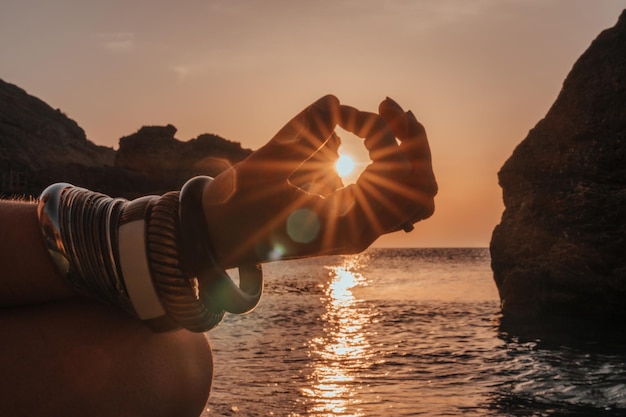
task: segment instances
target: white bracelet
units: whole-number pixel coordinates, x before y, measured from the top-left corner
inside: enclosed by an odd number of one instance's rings
[[[153,319],[165,315],[166,313],[160,301],[153,284],[146,257],[145,242],[145,222],[143,219],[134,221],[119,226],[118,237],[119,260],[126,289],[133,307],[138,317],[143,320]]]

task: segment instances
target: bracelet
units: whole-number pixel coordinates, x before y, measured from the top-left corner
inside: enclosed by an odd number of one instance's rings
[[[239,314],[247,313],[257,305],[262,295],[263,277],[260,265],[244,265],[239,267],[239,287],[232,281],[227,273],[223,270],[214,256],[215,251],[210,245],[211,241],[202,207],[202,195],[206,186],[212,181],[212,177],[198,176],[188,181],[181,190],[180,201],[181,234],[184,238],[181,243],[182,250],[182,259],[188,269],[194,272],[198,278],[202,297],[206,299],[208,303],[226,311],[230,313]]]
[[[121,270],[121,274],[125,287],[133,306],[135,315],[157,331],[164,331],[178,328],[180,325],[170,318],[153,282],[147,257],[146,226],[146,217],[149,213],[153,203],[159,197],[147,196],[129,202],[125,205],[117,227],[118,233],[117,257]]]
[[[64,183],[56,183],[44,190],[39,199],[38,216],[45,243],[54,263],[61,274],[73,288],[96,297],[107,303],[117,305],[127,311],[132,311],[132,304],[122,280],[119,265],[115,260],[115,243],[117,239],[117,228],[112,226],[119,218],[125,200],[112,198]]]
[[[202,192],[212,177],[197,177],[187,182],[180,192],[172,192],[159,196],[147,196],[131,201],[111,197],[66,183],[53,184],[44,190],[39,198],[38,215],[45,244],[58,270],[70,285],[82,293],[116,306],[142,320],[156,331],[164,331],[182,327],[195,332],[209,331],[222,320],[225,311],[240,314],[250,311],[258,304],[262,293],[263,277],[260,265],[244,265],[239,267],[239,287],[215,259],[202,208]]]
[[[184,271],[180,264],[177,233],[179,221],[178,208],[179,193],[173,192],[164,195],[162,199],[158,201],[152,209],[148,221],[148,230],[146,236],[146,240],[148,248],[147,257],[155,287],[159,293],[169,315],[183,327],[189,330],[199,332],[208,330],[216,326],[223,319],[224,311],[207,304],[200,296],[197,279],[192,275]]]

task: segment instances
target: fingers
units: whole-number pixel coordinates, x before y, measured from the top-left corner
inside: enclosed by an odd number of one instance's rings
[[[387,123],[398,139],[402,141],[406,139],[408,135],[408,124],[405,112],[397,103],[388,97],[379,104],[379,113],[381,116]]]
[[[386,121],[394,133],[396,137],[400,140],[403,151],[412,159],[423,159],[431,160],[430,151],[424,128],[417,120],[411,111],[405,112],[396,102],[387,97],[379,106],[379,111],[384,120]]]
[[[370,155],[370,159],[375,162],[380,161],[396,159],[401,156],[393,133],[383,118],[377,114],[359,111],[359,110],[349,106],[342,105],[340,108],[340,117],[338,124],[344,129],[364,139],[364,144]]]
[[[334,96],[328,95],[321,98],[306,108],[285,125],[268,143],[253,154],[253,159],[260,160],[280,161],[282,165],[289,166],[294,169],[314,154],[327,140],[335,128],[339,114],[339,100]]]
[[[415,117],[412,112],[406,112],[394,101],[388,98],[379,107],[379,115],[361,112],[346,106],[341,106],[341,117],[338,123],[341,127],[365,138],[373,163],[368,166],[355,185],[338,190],[326,198],[328,217],[335,224],[326,230],[336,230],[337,234],[326,239],[330,242],[340,243],[342,236],[351,236],[354,245],[370,243],[382,234],[402,228],[408,228],[412,223],[430,216],[434,210],[434,202],[433,198],[437,191],[437,185],[432,169],[431,154],[425,130]]]
[[[416,202],[421,201],[418,208],[412,218],[413,222],[430,216],[434,208],[432,198],[437,194],[438,188],[432,167],[432,160],[430,148],[424,127],[417,120],[411,111],[405,112],[393,99],[387,98],[379,105],[379,111],[401,143],[400,148],[408,157],[411,164],[412,182],[415,188]]]
[[[384,233],[389,218],[403,217],[402,206],[395,194],[402,192],[400,183],[394,179],[410,174],[411,167],[409,161],[397,142],[395,136],[388,123],[381,115],[363,112],[348,106],[341,106],[341,117],[338,123],[341,127],[365,139],[364,143],[369,152],[370,158],[373,162],[364,170],[358,179],[352,197],[357,199],[357,204],[362,209],[359,215],[369,217],[358,221],[368,221],[377,234]],[[393,213],[393,215],[385,214],[384,219],[377,218],[381,213]]]
[[[406,152],[410,155],[413,162],[413,171],[417,173],[421,174],[421,188],[432,196],[436,195],[438,191],[438,187],[433,170],[432,163],[432,158],[429,144],[424,127],[418,122],[413,113],[411,111],[407,112],[408,128],[408,138],[401,143],[401,147],[406,148]]]

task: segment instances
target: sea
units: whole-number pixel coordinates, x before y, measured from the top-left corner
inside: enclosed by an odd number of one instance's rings
[[[500,311],[499,298],[490,267],[490,256],[487,248],[423,249],[396,249],[374,248],[357,255],[324,257],[264,264],[265,280],[264,295],[256,309],[247,315],[228,315],[220,325],[208,333],[215,360],[213,387],[203,416],[343,416],[626,416],[626,344],[609,335],[586,337],[583,331],[560,335],[558,331],[542,335],[512,330],[505,326]]]

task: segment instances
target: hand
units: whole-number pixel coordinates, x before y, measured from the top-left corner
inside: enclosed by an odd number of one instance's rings
[[[203,207],[216,257],[225,269],[243,264],[320,255],[356,253],[365,249],[381,235],[432,216],[437,186],[432,168],[430,151],[425,130],[411,112],[406,112],[390,98],[380,103],[379,114],[365,112],[340,104],[337,98],[329,95],[320,99],[305,109],[284,126],[269,142],[244,160],[217,176],[203,191]],[[363,138],[372,161],[354,184],[342,188],[333,166],[338,145],[334,130],[337,125]]]

